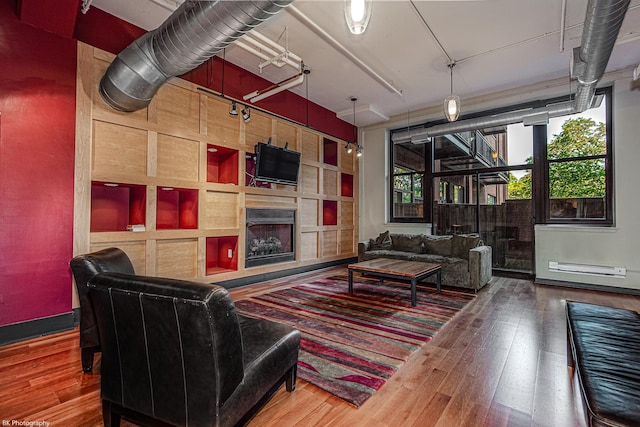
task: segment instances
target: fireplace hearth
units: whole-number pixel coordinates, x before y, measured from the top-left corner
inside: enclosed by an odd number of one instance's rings
[[[246,213],[246,253],[245,268],[295,260],[295,210],[277,209],[269,209],[247,208]]]

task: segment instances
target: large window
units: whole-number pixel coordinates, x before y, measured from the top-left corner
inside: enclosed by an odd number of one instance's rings
[[[534,223],[585,224],[613,225],[613,181],[611,123],[611,89],[601,89],[596,92],[596,99],[601,101],[597,107],[578,114],[550,119],[548,125],[525,126],[521,124],[488,128],[435,137],[425,144],[414,144],[407,142],[392,144],[391,156],[393,168],[391,220],[397,222],[437,222],[441,204],[465,205],[502,205],[508,200],[530,200],[536,208],[530,215]],[[513,109],[536,108],[557,100],[547,100],[527,105],[518,105]],[[479,173],[483,174],[476,189],[471,178]],[[490,193],[488,184],[499,184],[500,191]],[[493,110],[483,115],[497,114]]]
[[[545,186],[548,192],[546,200],[545,219],[547,223],[613,223],[611,197],[612,188],[610,139],[607,130],[607,116],[609,95],[600,106],[572,116],[551,119],[547,127],[546,159]]]

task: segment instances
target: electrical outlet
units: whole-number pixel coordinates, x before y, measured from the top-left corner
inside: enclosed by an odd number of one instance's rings
[[[233,256],[233,251],[232,249],[228,249],[228,258],[232,258]]]

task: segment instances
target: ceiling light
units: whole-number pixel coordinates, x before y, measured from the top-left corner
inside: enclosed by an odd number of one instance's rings
[[[237,102],[233,101],[231,106],[231,110],[229,112],[230,115],[233,116],[237,116],[238,114],[236,107],[236,103]]]
[[[362,147],[358,145],[356,151],[356,155],[357,157],[361,157],[362,155]]]
[[[351,147],[351,143],[347,143],[345,147],[345,149],[347,153],[347,154],[351,154],[353,150],[352,145]]]
[[[346,22],[351,33],[357,35],[361,34],[365,31],[371,16],[371,4],[370,0],[345,0],[344,10]]]
[[[249,107],[245,105],[241,112],[242,113],[242,117],[245,122],[249,122],[251,117],[250,115],[250,111]]]
[[[448,65],[450,69],[451,95],[444,99],[444,111],[445,115],[449,122],[457,121],[460,113],[460,97],[453,95],[453,69],[457,63],[454,61],[450,61]]]

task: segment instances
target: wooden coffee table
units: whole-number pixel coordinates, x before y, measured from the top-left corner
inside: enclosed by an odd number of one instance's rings
[[[383,283],[384,278],[401,279],[410,279],[411,283],[411,305],[416,306],[417,299],[416,295],[417,289],[417,282],[430,276],[436,273],[436,287],[438,294],[441,289],[441,265],[437,264],[400,260],[381,258],[375,259],[348,265],[348,289],[349,293],[353,293],[353,271],[360,272],[380,278],[380,283]]]

